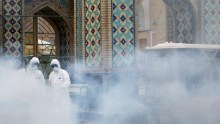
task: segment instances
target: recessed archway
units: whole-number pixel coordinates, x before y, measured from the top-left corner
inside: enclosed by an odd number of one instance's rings
[[[168,31],[167,37],[168,35],[168,41],[171,41],[179,43],[195,43],[196,37],[196,23],[195,25],[196,20],[196,16],[194,8],[192,4],[189,0],[163,0],[166,4],[168,8],[167,13],[168,19],[167,27],[169,27],[167,33]]]
[[[47,69],[49,65],[49,63],[53,58],[57,58],[61,61],[61,66],[65,68],[70,61],[71,52],[70,43],[70,28],[67,20],[65,19],[66,17],[62,15],[49,6],[40,6],[39,8],[35,10],[30,14],[32,16],[25,18],[26,22],[24,23],[29,25],[29,27],[25,26],[24,25],[25,30],[32,30],[32,39],[31,37],[33,44],[32,53],[30,54],[29,55],[39,57],[40,60],[43,66],[42,70],[45,72],[45,76],[47,76]],[[25,55],[28,55],[25,53],[27,49],[24,47],[24,51]],[[26,37],[25,35],[25,40],[29,40]],[[24,46],[26,45],[25,43],[24,41]],[[26,35],[26,32],[23,34]]]

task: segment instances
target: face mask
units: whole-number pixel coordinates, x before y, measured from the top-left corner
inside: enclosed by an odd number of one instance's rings
[[[38,68],[37,65],[32,65],[32,66],[31,70],[35,71],[39,69]]]
[[[58,72],[59,70],[59,68],[58,67],[54,67],[53,70],[54,72]]]

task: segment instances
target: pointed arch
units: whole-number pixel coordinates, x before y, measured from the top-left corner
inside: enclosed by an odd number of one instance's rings
[[[195,43],[196,37],[196,26],[195,21],[196,23],[196,18],[195,10],[192,4],[189,0],[163,0],[170,9],[172,11],[173,15],[168,13],[168,16],[174,16],[174,20],[172,20],[175,26],[172,26],[168,25],[168,27],[173,27],[172,31],[167,31],[170,32],[176,32],[173,35],[174,42],[181,43]],[[168,36],[171,36],[173,34],[168,34]],[[167,18],[171,18],[173,17],[169,17]],[[172,24],[170,23],[168,22],[168,24]]]
[[[45,8],[49,8],[50,9],[57,14],[57,16],[63,17],[62,18],[65,22],[66,24],[67,22],[68,27],[71,27],[69,21],[68,22],[68,17],[59,9],[50,4],[51,3],[46,2],[44,3],[43,3],[38,6],[34,8],[28,13],[25,14],[29,15],[33,15],[42,10]]]
[[[59,33],[59,37],[58,41],[56,38],[57,43],[56,44],[57,47],[56,47],[58,51],[57,54],[59,56],[61,63],[64,68],[68,65],[68,63],[72,62],[74,58],[72,56],[74,55],[73,50],[74,49],[72,44],[74,44],[70,42],[73,41],[71,34],[73,31],[73,29],[69,21],[71,21],[70,20],[63,12],[52,5],[50,3],[46,2],[47,3],[43,3],[38,6],[34,8],[28,13],[27,14],[34,17],[37,16],[42,17],[49,22],[53,22],[54,23],[58,30],[54,32],[58,32]]]

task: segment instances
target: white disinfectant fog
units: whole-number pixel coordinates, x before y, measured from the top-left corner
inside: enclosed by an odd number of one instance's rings
[[[92,97],[88,97],[85,101],[90,104],[98,104],[95,111],[101,115],[99,119],[91,121],[92,123],[103,124],[219,124],[220,120],[219,116],[220,112],[220,97],[219,62],[209,56],[197,51],[188,51],[184,50],[179,52],[170,52],[168,51],[154,52],[149,51],[144,54],[143,61],[141,64],[141,71],[136,69],[125,72],[121,71],[120,73],[109,72],[101,77],[105,80],[105,83],[97,83],[97,81],[73,72],[70,74],[75,74],[75,78],[78,78],[88,82],[88,87],[100,87],[98,91],[96,89],[91,91],[95,92]],[[75,121],[77,113],[76,110],[70,102],[67,94],[61,91],[48,88],[25,74],[19,72],[16,66],[17,62],[11,59],[1,59],[0,64],[0,124],[63,124],[78,123]],[[140,81],[145,88],[145,93],[141,95],[138,92],[140,85]],[[89,95],[92,94],[88,89]]]
[[[19,62],[14,59],[9,59],[1,58],[0,63],[0,92],[1,90],[0,97],[0,124],[72,124],[75,120],[75,116],[72,111],[73,109],[73,105],[71,105],[68,94],[60,90],[56,90],[45,87],[44,83],[38,81],[25,73],[25,71],[21,71],[17,68]]]
[[[166,49],[150,50],[146,51],[145,56],[145,61],[143,75],[145,75],[146,91],[146,101],[147,105],[150,110],[148,114],[149,122],[153,121],[154,123],[165,124],[220,124],[219,112],[220,114],[220,99],[219,95],[220,93],[219,66],[220,66],[219,59],[214,56],[210,52],[203,49],[170,49]]]
[[[145,51],[143,59],[146,59],[141,63],[140,70],[136,71],[134,70],[123,74],[122,72],[112,76],[110,80],[114,79],[113,84],[115,85],[110,86],[102,96],[102,101],[100,101],[101,106],[100,109],[103,113],[104,117],[103,118],[102,124],[219,124],[220,120],[219,116],[220,112],[220,100],[219,93],[220,95],[219,64],[218,59],[206,53],[202,50],[196,49],[165,50]],[[138,91],[140,83],[144,83],[145,91],[145,95],[138,95]]]

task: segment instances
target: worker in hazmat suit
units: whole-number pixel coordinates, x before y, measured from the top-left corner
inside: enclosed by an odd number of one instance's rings
[[[49,85],[54,88],[69,88],[70,84],[71,84],[69,75],[67,71],[63,69],[61,69],[60,62],[56,59],[54,59],[52,60],[50,65],[53,70],[50,74],[49,77]]]
[[[15,77],[19,77],[19,81],[18,82],[23,84],[20,85],[26,86],[23,88],[32,89],[39,89],[39,87],[41,87],[40,90],[43,87],[45,87],[45,80],[43,74],[38,68],[40,66],[40,62],[38,58],[37,57],[33,57],[28,64],[26,68],[21,69],[16,72]]]
[[[45,83],[45,82],[43,74],[38,68],[40,66],[40,62],[38,58],[37,57],[33,57],[30,61],[27,68],[26,67],[26,72],[28,75],[29,76],[30,76],[38,81],[43,82],[41,83]]]
[[[63,119],[67,123],[68,120],[72,120],[72,113],[73,107],[72,109],[71,101],[69,95],[69,90],[70,84],[71,84],[69,75],[67,71],[63,69],[61,69],[60,63],[57,59],[53,59],[50,64],[52,71],[49,76],[48,83],[48,84],[51,88],[50,93],[52,93],[50,100],[51,103],[55,103],[54,106],[55,108],[59,108],[61,107],[63,109],[53,109],[53,117],[54,115],[57,120],[55,121],[58,123],[63,123]],[[60,118],[57,118],[58,117]],[[59,122],[60,121],[62,122]]]

